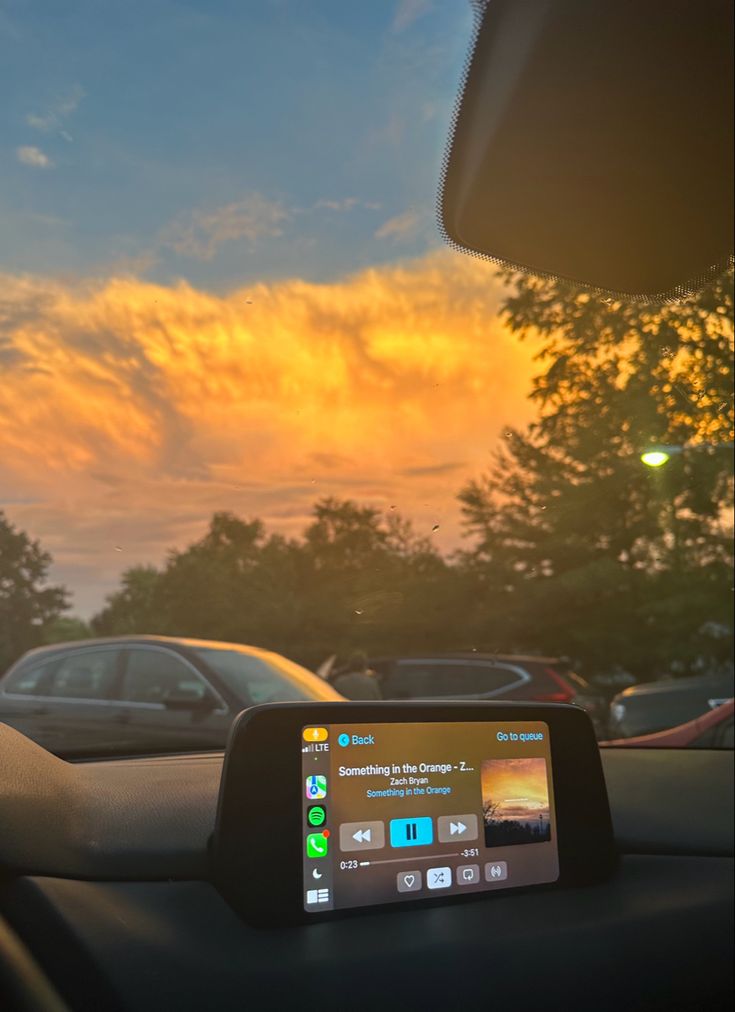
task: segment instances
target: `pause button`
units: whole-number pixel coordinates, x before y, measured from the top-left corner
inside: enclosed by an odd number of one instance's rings
[[[431,817],[421,817],[409,819],[395,819],[390,821],[390,845],[394,848],[428,845],[433,844],[433,826]]]

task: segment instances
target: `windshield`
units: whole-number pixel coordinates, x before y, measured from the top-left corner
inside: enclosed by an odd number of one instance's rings
[[[656,306],[626,301],[519,273],[447,248],[436,225],[435,200],[474,17],[468,0],[373,0],[369,3],[206,0],[70,0],[3,6],[0,22],[0,718],[59,754],[96,753],[222,748],[239,702],[311,698],[394,699],[515,699],[572,703],[587,710],[600,742],[731,748],[733,680],[733,273],[684,301]],[[183,662],[129,641],[144,636],[203,641]],[[27,651],[52,644],[74,652],[45,667]],[[211,680],[227,704],[191,715]]]

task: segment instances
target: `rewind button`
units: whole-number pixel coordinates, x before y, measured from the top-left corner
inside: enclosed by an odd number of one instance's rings
[[[380,849],[385,846],[385,829],[383,821],[363,821],[365,822],[344,823],[339,826],[339,841],[340,851],[349,852]]]

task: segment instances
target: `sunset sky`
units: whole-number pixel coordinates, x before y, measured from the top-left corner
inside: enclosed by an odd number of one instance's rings
[[[444,250],[433,219],[441,154],[472,24],[467,0],[352,3],[273,0],[209,2],[72,0],[63,6],[50,2],[0,7],[0,399],[0,509],[54,553],[54,576],[74,590],[74,611],[89,616],[129,564],[161,561],[166,550],[201,535],[213,510],[230,509],[291,534],[300,531],[317,496],[350,496],[379,507],[395,505],[446,548],[458,543],[457,490],[486,466],[503,426],[528,421],[533,348],[508,334],[496,316],[502,292],[490,265]]]
[[[530,819],[537,821],[541,814],[547,822],[549,818],[549,804],[547,774],[545,758],[541,758],[485,760],[482,765],[481,782],[484,803],[489,799],[500,804],[493,818],[499,820],[513,820],[524,821]]]

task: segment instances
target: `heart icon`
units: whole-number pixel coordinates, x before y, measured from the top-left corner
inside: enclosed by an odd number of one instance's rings
[[[415,877],[412,873],[411,875],[406,875],[404,878],[405,883],[409,888],[412,887],[415,881]]]

